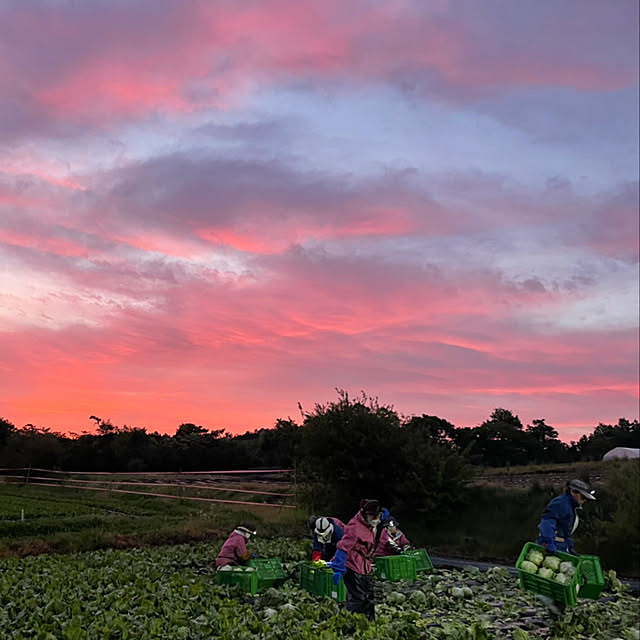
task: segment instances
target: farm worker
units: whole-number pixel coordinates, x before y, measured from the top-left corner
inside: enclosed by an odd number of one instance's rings
[[[257,532],[253,526],[246,523],[242,523],[236,527],[224,543],[216,559],[215,564],[216,569],[229,565],[244,565],[252,557],[258,556],[254,553],[247,552],[246,545],[252,535],[255,536]]]
[[[538,527],[539,531],[539,536],[536,542],[541,545],[549,552],[564,551],[577,556],[572,535],[578,526],[579,520],[578,511],[587,500],[595,500],[594,493],[586,482],[578,479],[574,479],[567,483],[565,492],[551,500],[545,509]],[[548,596],[537,596],[553,614],[559,615],[564,609],[564,602],[554,601]]]
[[[572,534],[578,526],[579,520],[577,511],[588,500],[596,500],[588,484],[578,478],[569,482],[564,493],[550,501],[542,515],[538,528],[540,534],[537,540],[548,552],[563,551],[576,555]]]
[[[373,558],[386,522],[390,516],[388,510],[383,508],[378,500],[370,499],[363,499],[360,503],[360,509],[345,527],[343,536],[337,545],[337,550],[333,559],[327,566],[334,570],[334,583],[338,583],[342,575],[347,592],[346,609],[351,612],[364,614],[369,620],[373,620],[375,616],[373,582],[371,574]]]
[[[312,554],[312,561],[323,560],[328,561],[335,555],[337,543],[340,541],[343,535],[345,525],[342,521],[334,517],[320,517],[313,515],[309,519],[308,523],[313,535]]]
[[[404,533],[399,528],[396,519],[390,519],[382,532],[378,545],[376,549],[375,556],[384,556],[397,555],[409,549],[411,545]]]

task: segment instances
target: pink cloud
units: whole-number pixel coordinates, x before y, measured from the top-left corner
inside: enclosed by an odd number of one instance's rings
[[[337,386],[378,394],[404,412],[434,413],[461,425],[480,423],[494,407],[506,404],[530,420],[544,407],[544,416],[558,427],[583,415],[586,423],[618,419],[598,404],[602,398],[630,418],[637,403],[637,368],[629,354],[637,353],[637,332],[541,333],[524,323],[512,322],[513,309],[539,309],[566,299],[570,292],[516,284],[494,270],[444,269],[379,262],[377,258],[339,257],[298,247],[283,254],[264,254],[247,262],[245,274],[228,278],[211,269],[189,270],[160,258],[138,264],[110,259],[98,268],[82,268],[53,256],[42,257],[39,267],[73,281],[79,293],[66,292],[70,306],[87,315],[108,296],[126,296],[129,301],[101,313],[100,329],[72,326],[54,331],[36,330],[0,334],[1,361],[12,364],[3,384],[8,419],[77,430],[85,428],[88,415],[97,414],[121,423],[146,425],[170,431],[186,419],[235,430],[271,425],[276,418],[292,414],[298,400],[308,405],[323,400]],[[247,393],[255,405],[241,411]],[[150,303],[145,309],[134,306],[133,300]],[[88,302],[82,291],[96,292]],[[451,389],[458,400],[452,405]]]
[[[0,67],[0,92],[14,97],[5,101],[5,134],[21,135],[28,130],[71,130],[65,122],[77,127],[105,125],[115,119],[147,117],[151,111],[181,112],[215,105],[222,106],[253,85],[295,81],[365,83],[382,81],[415,91],[460,97],[507,86],[564,86],[584,90],[621,88],[637,82],[637,66],[629,62],[638,44],[621,11],[619,20],[581,21],[567,8],[554,11],[552,16],[538,7],[492,13],[468,4],[460,11],[453,2],[449,11],[429,13],[420,2],[378,6],[364,1],[345,6],[342,2],[294,2],[279,0],[270,3],[194,2],[178,6],[168,1],[76,5],[43,3],[14,3],[0,11],[0,38],[4,43],[5,64]],[[605,58],[591,57],[590,49],[619,51]],[[509,20],[520,37],[511,36]],[[637,9],[629,8],[631,24]]]
[[[599,269],[638,264],[637,181],[589,196],[576,194],[568,180],[551,180],[546,189],[527,188],[499,175],[461,170],[443,175],[412,170],[369,177],[307,169],[313,165],[287,155],[288,145],[299,132],[280,121],[246,125],[200,127],[201,151],[184,150],[181,139],[161,155],[137,162],[122,160],[114,170],[70,176],[64,145],[38,149],[41,160],[30,156],[37,137],[103,133],[115,123],[216,107],[229,108],[248,91],[278,85],[331,90],[384,85],[430,100],[471,101],[517,87],[563,86],[576,90],[608,90],[637,85],[637,5],[620,12],[590,0],[558,6],[535,3],[524,12],[517,3],[456,1],[440,3],[235,2],[40,3],[26,0],[0,8],[0,133],[14,161],[0,168],[0,253],[11,269],[0,292],[0,414],[14,421],[75,430],[86,428],[91,413],[123,423],[171,431],[184,420],[235,430],[267,426],[303,406],[332,399],[335,386],[376,395],[406,413],[433,413],[462,426],[478,424],[497,406],[509,406],[526,421],[543,416],[567,435],[598,422],[638,416],[638,331],[623,328],[565,329],[549,321],[601,283]],[[544,281],[534,268],[546,255],[576,264]],[[205,151],[213,141],[240,139],[252,155],[239,156]],[[255,153],[263,140],[275,141],[281,155]],[[479,238],[485,240],[483,261],[471,261]],[[519,273],[498,266],[503,255],[516,262]],[[517,99],[505,117],[523,118]],[[534,255],[517,256],[523,236]],[[22,148],[13,143],[31,135],[33,141]],[[564,112],[550,131],[566,125]]]
[[[334,295],[334,309],[327,308],[328,291],[302,277],[277,291],[265,291],[257,284],[249,289],[192,285],[173,289],[168,307],[174,310],[170,318],[151,313],[128,312],[100,329],[73,327],[52,333],[36,329],[2,337],[0,345],[4,363],[12,363],[3,385],[7,418],[74,430],[86,428],[88,415],[95,414],[125,423],[173,431],[180,422],[193,418],[206,425],[240,430],[271,425],[276,418],[294,414],[297,401],[310,404],[327,400],[335,386],[377,394],[405,413],[433,413],[462,426],[480,423],[496,405],[512,407],[525,421],[542,416],[557,426],[583,418],[585,426],[618,418],[606,406],[616,406],[619,413],[631,418],[639,397],[629,370],[610,356],[637,348],[637,336],[631,332],[610,335],[594,334],[594,341],[567,340],[567,336],[533,336],[494,323],[488,315],[480,317],[453,298],[450,313],[473,322],[480,348],[451,347],[451,340],[468,341],[464,334],[443,336],[438,318],[426,317],[424,326],[415,326],[420,317],[410,292],[391,298],[383,293],[378,303],[354,291],[349,299]],[[375,315],[382,301],[393,308],[392,314]],[[438,300],[443,294],[432,289],[430,295]],[[455,388],[457,401],[451,401],[451,388]]]

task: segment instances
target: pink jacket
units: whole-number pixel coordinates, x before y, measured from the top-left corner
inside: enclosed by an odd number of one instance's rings
[[[235,530],[224,543],[215,561],[215,567],[217,568],[228,565],[238,565],[246,563],[246,538]]]
[[[378,545],[376,549],[375,556],[387,556],[399,554],[405,546],[411,545],[409,541],[401,531],[397,530],[395,535],[390,534],[388,530],[385,528],[381,535]],[[395,546],[391,543],[395,541]]]
[[[366,521],[359,511],[348,523],[345,528],[343,538],[337,543],[337,549],[344,551],[347,555],[346,563],[346,567],[357,573],[367,575],[371,573],[372,565],[375,549],[375,534],[373,529]]]

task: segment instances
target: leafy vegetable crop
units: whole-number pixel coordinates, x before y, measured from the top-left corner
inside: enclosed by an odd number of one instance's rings
[[[310,541],[277,539],[252,541],[252,548],[263,557],[281,557],[289,580],[280,586],[253,596],[235,587],[216,584],[214,561],[221,544],[204,544],[98,551],[66,555],[44,555],[0,561],[0,637],[4,640],[134,640],[152,638],[184,640],[247,640],[257,638],[280,640],[386,639],[393,640],[441,639],[464,640],[559,638],[583,639],[628,640],[638,637],[637,602],[611,573],[608,589],[600,601],[583,600],[557,621],[552,621],[533,595],[520,589],[516,579],[503,567],[483,572],[470,567],[460,571],[437,570],[414,581],[397,582],[375,581],[377,621],[371,623],[361,616],[349,614],[334,600],[313,596],[296,584],[297,563],[310,557]]]

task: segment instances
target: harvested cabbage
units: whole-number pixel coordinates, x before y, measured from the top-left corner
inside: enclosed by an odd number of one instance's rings
[[[532,562],[527,560],[524,560],[520,565],[520,569],[528,573],[533,574],[537,573],[538,569],[538,566]]]
[[[557,582],[565,585],[570,584],[572,578],[563,573],[556,573],[553,579]]]
[[[554,572],[551,568],[545,567],[541,567],[538,571],[538,575],[544,578],[546,578],[551,579],[554,573]]]
[[[406,597],[403,593],[397,592],[392,592],[388,594],[387,599],[390,604],[394,604],[395,605],[403,603],[405,601]]]
[[[560,559],[558,557],[549,555],[545,557],[543,563],[543,567],[547,567],[553,570],[553,571],[557,571],[559,567],[560,563]]]
[[[230,571],[232,570],[232,566],[230,565],[226,565],[224,566],[220,567],[219,566],[218,571]]]
[[[560,572],[569,576],[573,576],[576,570],[576,568],[574,564],[568,561],[560,562],[559,569]]]
[[[543,562],[544,557],[542,553],[535,549],[529,551],[526,557],[526,561],[527,560],[538,566]]]

